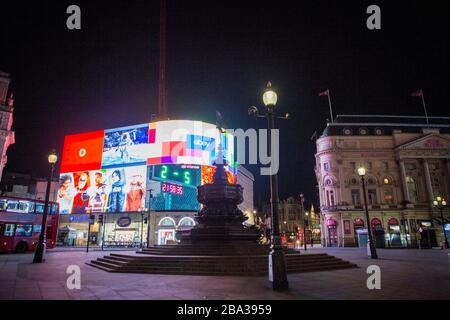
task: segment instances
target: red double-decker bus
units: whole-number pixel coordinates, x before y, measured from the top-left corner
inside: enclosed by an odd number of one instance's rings
[[[28,251],[34,251],[38,242],[40,233],[45,202],[40,200],[28,199],[2,196],[0,199],[0,252],[15,252],[22,253]],[[46,238],[46,247],[51,248],[55,247],[58,227],[59,214],[58,213],[58,204],[55,202],[49,202],[49,206],[47,219]]]

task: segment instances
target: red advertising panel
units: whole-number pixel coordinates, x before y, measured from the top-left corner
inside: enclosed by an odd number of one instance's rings
[[[97,131],[65,136],[64,145],[62,156],[60,172],[63,173],[96,170],[101,168],[103,146],[104,134],[104,130],[99,130]]]

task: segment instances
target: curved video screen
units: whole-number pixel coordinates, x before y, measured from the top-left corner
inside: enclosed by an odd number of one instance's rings
[[[137,212],[147,210],[150,205],[153,210],[187,210],[198,211],[200,206],[197,200],[197,186],[210,182],[215,169],[214,164],[221,152],[227,164],[225,168],[231,184],[236,182],[237,164],[234,160],[234,143],[232,134],[219,132],[215,125],[199,121],[179,120],[169,120],[65,136],[60,173],[60,184],[57,194],[57,199],[61,214],[74,214],[104,212]]]

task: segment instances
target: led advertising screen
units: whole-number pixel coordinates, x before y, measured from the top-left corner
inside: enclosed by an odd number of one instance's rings
[[[148,138],[149,124],[145,125],[134,126],[108,130],[105,130],[103,147],[102,164],[102,168],[105,168],[119,166],[126,166],[144,164],[146,163],[150,145],[148,143]]]
[[[212,168],[219,154],[219,145],[221,145],[222,155],[227,163],[226,169],[231,183],[236,183],[237,164],[234,160],[234,145],[233,136],[227,133],[220,133],[215,125],[199,121],[177,120],[167,120],[138,125],[65,136],[62,159],[58,199],[61,214],[97,212],[130,212],[139,211],[145,208],[145,194],[137,200],[135,191],[132,198],[127,195],[137,183],[145,192],[145,179],[149,177],[147,182],[156,194],[151,207],[155,210],[199,210],[199,205],[196,199],[196,186],[211,181],[213,172]],[[143,205],[137,205],[140,200]]]
[[[132,212],[141,211],[145,208],[146,186],[145,180],[146,176],[146,166],[136,166],[131,167],[104,169],[71,173],[61,174],[60,179],[60,186],[57,193],[57,199],[61,214],[81,214],[101,212]]]
[[[168,164],[166,165],[157,165],[149,166],[149,186],[152,191],[152,197],[151,204],[152,210],[174,210],[179,211],[183,210],[196,211],[201,207],[197,200],[197,188],[201,183],[201,166],[195,165],[186,165]]]

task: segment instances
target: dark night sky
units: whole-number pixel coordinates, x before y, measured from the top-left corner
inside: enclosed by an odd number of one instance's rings
[[[449,116],[447,100],[450,90],[449,36],[450,24],[444,1],[194,1],[168,0],[167,67],[169,112],[172,118],[194,119],[214,122],[215,110],[221,110],[229,128],[265,127],[265,122],[248,118],[247,108],[252,105],[262,105],[261,93],[269,79],[279,93],[278,110],[292,113],[292,120],[282,123],[281,142],[280,197],[284,198],[304,192],[308,201],[315,201],[314,145],[310,138],[315,130],[322,131],[329,113],[326,98],[318,97],[318,92],[330,87],[335,114],[392,114],[421,115],[420,99],[410,97],[411,92],[422,87],[426,96],[429,114]],[[10,73],[15,100],[14,128],[17,143],[8,150],[7,171],[20,172],[43,176],[47,171],[46,153],[54,147],[60,152],[65,134],[122,126],[147,122],[157,108],[157,92],[159,1],[17,1],[1,3],[0,70]],[[82,31],[66,30],[66,6],[78,3],[82,12]],[[366,7],[371,4],[380,5],[382,12],[382,30],[371,31],[366,28]],[[267,177],[256,176],[256,202],[267,196]],[[260,170],[255,166],[248,166],[255,174]]]

